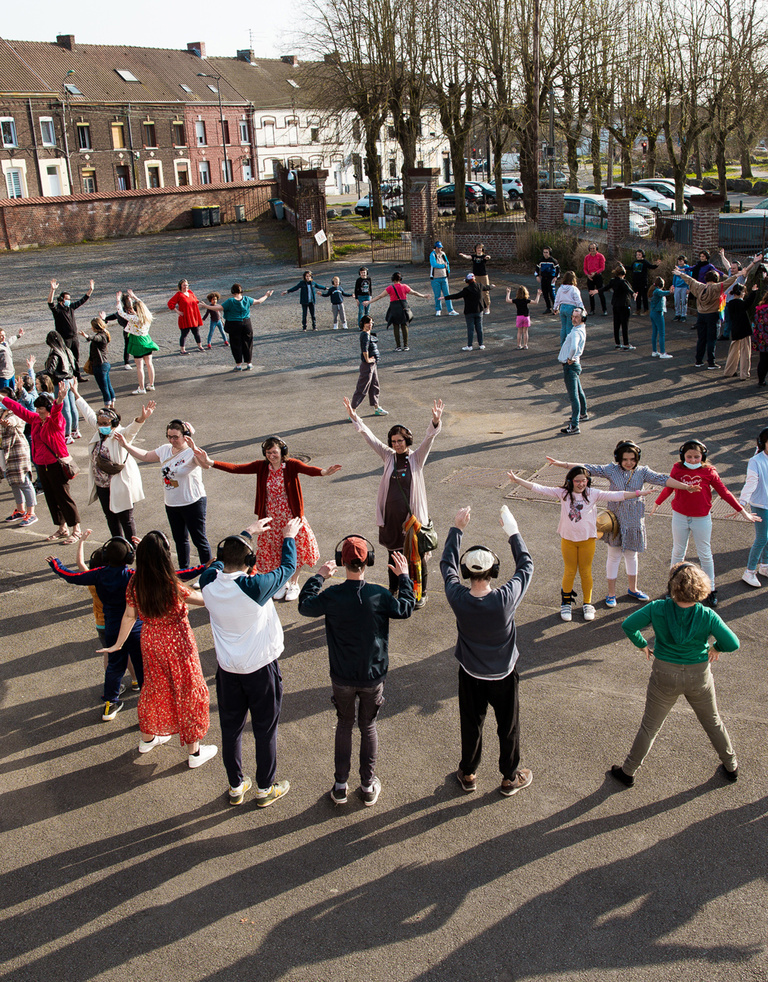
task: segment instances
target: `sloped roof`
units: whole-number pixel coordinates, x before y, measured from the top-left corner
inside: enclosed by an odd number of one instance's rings
[[[306,87],[301,84],[301,66],[293,66],[279,59],[269,59],[255,58],[253,64],[239,59],[217,58],[207,58],[207,63],[216,66],[216,71],[224,75],[247,100],[253,103],[256,109],[306,109],[312,107]],[[296,82],[297,86],[291,85],[290,80]]]

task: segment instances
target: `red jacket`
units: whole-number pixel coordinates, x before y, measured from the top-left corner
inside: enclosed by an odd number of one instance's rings
[[[32,460],[39,465],[48,465],[55,464],[60,458],[70,456],[65,441],[65,422],[60,403],[54,401],[48,417],[44,423],[37,412],[31,411],[19,403],[9,398],[3,398],[3,404],[31,426],[30,434],[32,453]]]
[[[201,326],[202,322],[197,299],[194,293],[190,290],[186,296],[179,291],[170,298],[167,305],[170,310],[174,310],[178,305],[179,309],[179,314],[178,325],[180,330]]]
[[[596,273],[602,273],[606,267],[606,263],[605,256],[599,252],[595,254],[587,253],[584,259],[583,269],[585,274],[588,278],[592,278]]]
[[[656,504],[661,504],[674,490],[674,498],[671,506],[673,511],[689,517],[704,517],[710,513],[712,506],[712,488],[736,511],[741,512],[741,506],[737,500],[725,487],[715,468],[706,464],[695,470],[687,468],[682,463],[675,463],[671,470],[670,477],[687,484],[698,485],[700,489],[699,493],[693,493],[679,489],[664,488],[656,500]]]
[[[304,507],[302,493],[298,475],[322,476],[322,468],[308,465],[296,459],[288,458],[284,462],[284,480],[288,501],[292,515],[299,518],[304,518]],[[213,468],[232,473],[257,475],[257,486],[254,513],[259,518],[267,518],[267,481],[270,464],[264,459],[245,464],[233,464],[217,461],[213,461]]]

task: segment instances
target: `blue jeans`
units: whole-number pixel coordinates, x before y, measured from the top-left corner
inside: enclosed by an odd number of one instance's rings
[[[754,524],[755,539],[749,553],[747,564],[747,568],[754,572],[760,563],[768,562],[768,551],[766,547],[768,546],[768,509],[764,509],[756,506],[752,506],[751,511],[762,519],[762,521]]]
[[[108,656],[108,664],[105,672],[104,691],[103,697],[105,701],[120,702],[119,695],[120,683],[126,671],[129,657],[132,661],[139,686],[143,685],[143,665],[140,641],[140,630],[132,631],[122,648],[115,652],[110,652]],[[105,647],[109,647],[116,642],[118,634],[111,633],[105,635]]]
[[[665,353],[665,320],[662,312],[651,310],[650,317],[652,328],[652,351],[661,353]]]
[[[435,308],[437,312],[441,312],[441,296],[447,297],[450,291],[447,277],[443,278],[434,278],[431,280],[435,304]],[[446,309],[449,313],[453,311],[453,306],[451,301],[446,299]]]
[[[367,308],[365,305],[365,301],[369,300],[371,296],[365,295],[367,296],[357,297],[358,311],[357,315],[358,325],[359,325],[362,318],[367,312]]]
[[[560,304],[559,311],[561,324],[560,343],[563,344],[566,338],[571,331],[572,327],[572,321],[571,317],[572,313],[577,307],[571,304]]]
[[[465,318],[467,330],[467,346],[472,347],[475,333],[477,334],[478,344],[483,346],[483,329],[482,312],[475,314],[465,314]]]
[[[216,676],[216,689],[222,736],[222,758],[231,788],[239,788],[243,781],[242,754],[242,736],[250,710],[256,753],[256,783],[259,790],[269,790],[275,782],[276,768],[276,737],[282,701],[283,685],[279,666],[276,660],[251,673],[239,674],[228,672],[219,667]]]
[[[335,740],[335,782],[339,785],[346,785],[351,768],[352,732],[354,726],[356,702],[359,700],[357,719],[361,735],[359,771],[362,786],[370,787],[373,780],[378,750],[378,741],[376,721],[379,711],[385,700],[383,695],[384,681],[373,687],[363,687],[340,685],[332,681],[332,701],[336,707],[337,721]]]
[[[674,286],[674,293],[675,315],[684,319],[686,318],[687,310],[688,286]]]
[[[102,365],[94,365],[92,369],[93,378],[94,378],[102,395],[105,405],[114,401],[116,397],[110,379],[111,364],[105,361]]]
[[[207,340],[207,344],[210,345],[212,338],[215,333],[216,329],[218,329],[224,342],[227,343],[226,335],[224,331],[222,320],[215,320],[211,319],[209,329]]]
[[[671,523],[673,540],[673,547],[671,561],[671,567],[685,559],[690,534],[693,534],[696,550],[702,570],[708,575],[714,591],[715,585],[714,565],[711,548],[712,514],[701,517],[688,517],[673,510]]]
[[[62,414],[65,420],[65,437],[73,433],[78,429],[79,415],[74,394],[71,390],[69,381],[66,382],[68,390],[66,395],[62,404]]]
[[[580,377],[582,368],[579,363],[569,364],[563,364],[565,386],[570,400],[572,409],[571,422],[572,426],[578,427],[580,416],[587,415],[587,404],[584,392],[580,381]]]

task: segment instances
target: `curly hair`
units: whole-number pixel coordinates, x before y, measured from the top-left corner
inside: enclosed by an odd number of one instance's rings
[[[712,589],[711,581],[701,568],[693,564],[685,562],[681,562],[674,565],[671,569],[668,584],[668,592],[673,601],[680,603],[691,603],[700,602],[708,596]]]

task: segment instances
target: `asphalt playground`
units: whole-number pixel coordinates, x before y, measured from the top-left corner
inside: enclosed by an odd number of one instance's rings
[[[635,607],[620,573],[618,607],[605,608],[604,547],[595,558],[597,619],[563,624],[558,617],[561,561],[555,505],[513,493],[506,470],[555,482],[544,457],[607,463],[618,438],[632,438],[643,447],[643,462],[667,472],[684,438],[703,438],[726,485],[738,495],[757,431],[768,424],[767,390],[693,367],[693,331],[667,318],[669,361],[651,359],[648,317],[630,319],[631,352],[615,351],[610,317],[588,322],[583,381],[592,417],[576,438],[559,435],[569,411],[557,355],[560,321],[534,314],[529,351],[516,350],[513,306],[503,305],[503,285],[534,282],[493,267],[494,295],[484,351],[465,352],[464,317],[434,317],[432,301],[415,301],[409,353],[395,353],[392,333],[380,328],[383,419],[359,411],[377,434],[402,421],[421,438],[435,398],[446,401],[444,421],[425,470],[430,512],[442,540],[459,506],[473,506],[465,544],[484,543],[501,555],[503,577],[513,569],[498,517],[502,503],[511,506],[535,561],[534,581],[518,612],[522,755],[534,784],[509,800],[499,795],[494,719],[489,718],[477,792],[464,796],[455,778],[459,747],[454,623],[433,561],[427,606],[391,629],[386,701],[379,722],[381,797],[370,810],[352,795],[344,808],[331,804],[334,725],[323,623],[299,617],[295,603],[278,605],[287,645],[281,661],[285,690],[278,744],[278,777],[291,781],[289,796],[268,809],[229,807],[220,755],[193,772],[176,740],[139,757],[135,696],[111,723],[101,722],[101,665],[88,592],[56,580],[44,561],[51,552],[72,563],[75,549],[45,542],[52,527],[41,498],[38,524],[22,531],[0,524],[2,639],[0,643],[0,955],[4,977],[15,982],[156,982],[320,982],[363,978],[378,982],[526,982],[536,980],[666,982],[766,982],[768,824],[767,593],[740,582],[753,529],[718,509],[713,536],[721,615],[742,640],[740,649],[714,665],[720,708],[739,756],[740,780],[729,786],[716,774],[718,760],[687,704],[677,704],[632,789],[623,790],[605,772],[625,755],[641,718],[649,665],[623,634],[620,621]],[[278,296],[302,274],[256,249],[246,227],[233,226],[0,256],[0,324],[27,332],[13,351],[18,372],[31,352],[43,361],[51,321],[45,302],[51,277],[78,298],[94,278],[95,297],[77,313],[81,327],[128,285],[156,312],[157,411],[140,434],[139,446],[155,448],[173,416],[192,421],[198,443],[220,460],[255,460],[263,437],[277,432],[293,454],[320,466],[343,464],[335,477],[303,480],[305,508],[325,560],[348,532],[376,537],[374,504],[381,463],[347,421],[341,399],[353,392],[359,358],[353,301],[346,302],[352,330],[332,331],[329,301],[320,301],[317,332],[301,333],[297,295]],[[183,276],[199,296],[241,282],[252,296],[273,288],[276,296],[255,311],[254,372],[234,374],[228,348],[178,356],[176,317],[163,307]],[[212,544],[251,521],[255,489],[251,479],[207,471],[208,531]],[[649,519],[649,550],[641,558],[640,583],[653,598],[664,592],[671,547],[669,514]],[[220,742],[213,681],[216,663],[206,611],[190,614],[211,694],[211,742]],[[147,499],[136,510],[138,529],[167,528],[157,467],[141,467]],[[113,345],[113,381],[124,420],[139,409],[134,373],[119,371],[118,345]],[[109,535],[99,507],[85,502],[85,478],[73,483],[84,522],[98,542]],[[323,285],[336,273],[350,293],[360,261],[353,256],[314,271]],[[429,294],[426,268],[404,266],[404,281]],[[373,266],[374,292],[387,285],[394,266]],[[6,482],[0,484],[0,517],[13,511]],[[253,742],[246,732],[244,761],[253,775]],[[386,583],[383,559],[378,556],[371,578]],[[73,451],[85,466],[85,439]],[[97,402],[92,381],[82,393]]]

